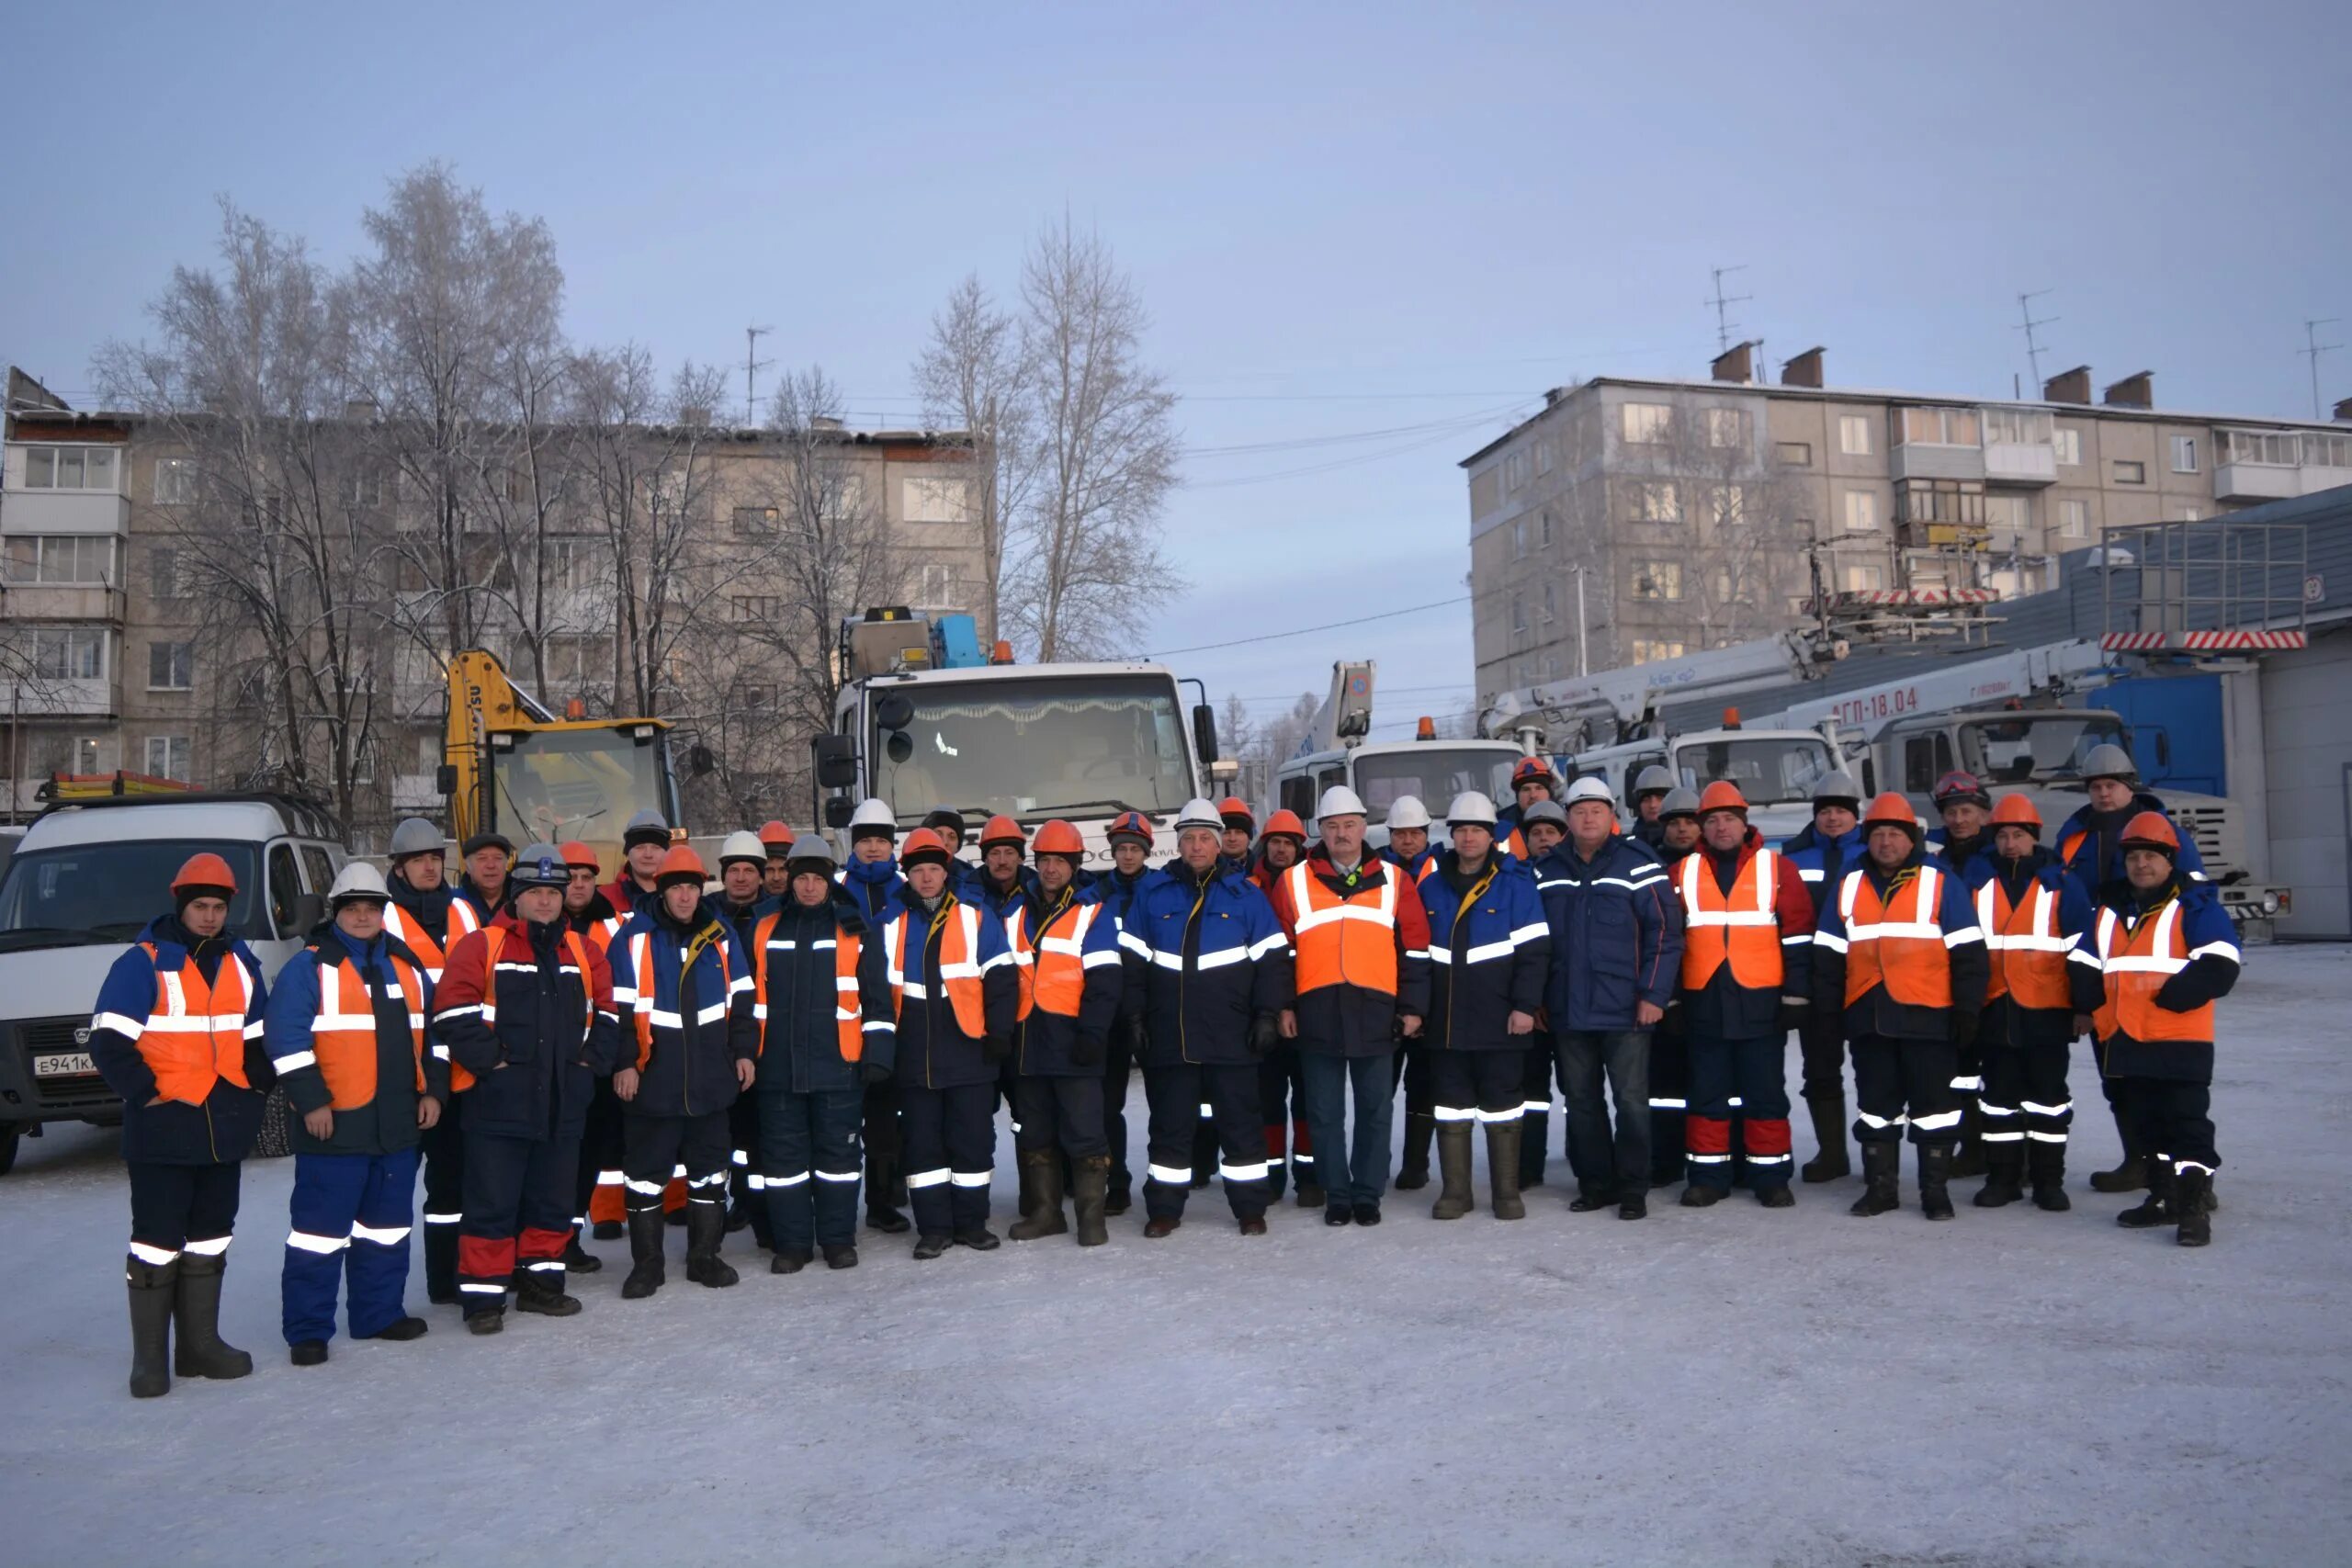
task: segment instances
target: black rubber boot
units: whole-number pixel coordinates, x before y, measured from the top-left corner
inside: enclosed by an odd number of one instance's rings
[[[1519,1119],[1505,1122],[1487,1122],[1486,1139],[1489,1168],[1491,1211],[1494,1219],[1507,1221],[1523,1219],[1527,1211],[1520,1189],[1522,1127]]]
[[[2088,1181],[2094,1190],[2113,1193],[2145,1190],[2149,1184],[2149,1163],[2132,1127],[2120,1108],[2111,1108],[2124,1156],[2113,1169],[2093,1172]]]
[[[2177,1215],[2177,1245],[2184,1247],[2204,1247],[2211,1243],[2211,1209],[2204,1199],[2211,1182],[2211,1173],[2193,1169],[2177,1174],[2175,1178],[2175,1206]]]
[[[1946,1221],[1955,1218],[1955,1211],[1949,1196],[1948,1186],[1954,1152],[1952,1144],[1939,1144],[1917,1145],[1917,1164],[1921,1212],[1930,1221]]]
[[[1845,1178],[1852,1174],[1848,1149],[1849,1119],[1843,1093],[1809,1100],[1807,1105],[1819,1147],[1818,1156],[1801,1167],[1800,1177],[1806,1183],[1819,1183]]]
[[[1876,1216],[1899,1208],[1899,1166],[1901,1144],[1894,1142],[1871,1142],[1861,1145],[1864,1192],[1848,1211],[1855,1216]]]
[[[1317,1181],[1303,1179],[1298,1183],[1295,1202],[1298,1207],[1312,1209],[1327,1207],[1327,1195],[1325,1188]]]
[[[2038,1208],[2049,1212],[2067,1212],[2072,1206],[2063,1185],[2066,1144],[2030,1140],[2027,1146],[2027,1163],[2034,1202]]]
[[[582,1303],[563,1291],[564,1273],[557,1270],[537,1270],[525,1267],[515,1274],[514,1308],[519,1312],[559,1317],[575,1316],[582,1309]]]
[[[899,1180],[899,1160],[895,1156],[869,1156],[866,1183],[867,1207],[865,1224],[884,1234],[902,1234],[910,1228],[908,1219],[896,1205],[904,1203],[903,1187]]]
[[[1073,1192],[1078,1245],[1090,1247],[1105,1244],[1108,1238],[1106,1217],[1110,1164],[1108,1155],[1096,1155],[1080,1160],[1073,1173]]]
[[[2020,1144],[2006,1142],[1986,1146],[1984,1153],[1987,1174],[1986,1184],[1972,1199],[1974,1207],[1997,1208],[2020,1201],[2024,1195],[2021,1183],[2024,1152]]]
[[[1416,1190],[1428,1186],[1430,1172],[1431,1145],[1438,1133],[1438,1125],[1433,1115],[1408,1111],[1405,1114],[1404,1144],[1400,1168],[1392,1184],[1398,1190]]]
[[[179,1260],[175,1296],[175,1371],[177,1376],[225,1380],[240,1379],[252,1373],[254,1363],[250,1354],[222,1342],[217,1330],[225,1258],[185,1252]]]
[[[423,1225],[423,1247],[428,1302],[434,1304],[458,1304],[460,1301],[457,1280],[459,1225],[428,1223]]]
[[[1020,1157],[1019,1171],[1023,1217],[1008,1227],[1008,1237],[1019,1242],[1068,1234],[1069,1225],[1063,1211],[1063,1175],[1056,1149],[1025,1151]]]
[[[1523,1110],[1519,1124],[1521,1158],[1518,1173],[1518,1184],[1521,1191],[1545,1184],[1549,1112]]]
[[[654,1294],[665,1281],[664,1243],[667,1219],[658,1202],[628,1209],[627,1218],[632,1266],[621,1291],[623,1299],[643,1299]]]
[[[984,1225],[960,1228],[955,1232],[952,1238],[955,1244],[981,1252],[998,1249],[1001,1244],[1001,1239]]]
[[[717,1202],[690,1201],[687,1210],[688,1242],[686,1269],[688,1280],[711,1288],[725,1288],[738,1283],[739,1273],[719,1256],[726,1231],[726,1216],[723,1205]]]
[[[2116,1223],[2126,1228],[2151,1228],[2175,1223],[2174,1194],[2174,1178],[2167,1162],[2146,1160],[2148,1195],[2140,1205],[2118,1214]]]
[[[567,1272],[583,1274],[598,1272],[603,1267],[602,1258],[584,1250],[579,1227],[575,1227],[562,1258]]]
[[[127,1260],[126,1274],[134,1359],[129,1382],[130,1391],[134,1398],[155,1398],[167,1393],[171,1385],[170,1338],[179,1260],[154,1266],[132,1257]]]
[[[929,1260],[942,1257],[954,1239],[948,1235],[924,1234],[919,1235],[911,1255],[916,1260]]]
[[[1431,1215],[1436,1220],[1456,1220],[1465,1215],[1475,1206],[1472,1187],[1472,1124],[1466,1121],[1434,1122],[1436,1148],[1441,1178],[1441,1194],[1432,1205]],[[1427,1172],[1424,1168],[1421,1182],[1408,1183],[1400,1174],[1397,1183],[1399,1188],[1426,1185]]]

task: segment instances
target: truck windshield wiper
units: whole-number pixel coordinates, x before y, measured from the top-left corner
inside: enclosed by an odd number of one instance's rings
[[[107,940],[96,931],[51,926],[25,926],[0,931],[0,948],[33,945],[78,945]]]
[[[1085,812],[1106,809],[1122,812],[1140,809],[1121,799],[1107,798],[1102,799],[1063,803],[1051,808],[1040,808],[1025,815],[1051,817],[1075,812]]]

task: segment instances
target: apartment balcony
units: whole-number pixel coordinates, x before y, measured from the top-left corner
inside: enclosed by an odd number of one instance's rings
[[[0,532],[8,535],[124,535],[129,533],[130,506],[128,497],[111,491],[58,491],[11,488],[0,499]]]
[[[119,629],[126,618],[127,595],[124,589],[99,584],[49,584],[11,582],[0,586],[0,619],[30,623],[108,622]]]
[[[0,681],[0,718],[10,713],[22,719],[112,716],[119,712],[119,705],[113,682],[110,678],[62,679],[29,675]]]
[[[2216,431],[2215,499],[2224,502],[2246,502],[2294,498],[2352,483],[2352,431],[2223,429]]]
[[[1890,453],[1891,478],[1898,483],[1906,479],[1984,480],[1988,476],[1986,452],[1982,446],[1916,442],[1897,444]],[[2050,476],[2054,480],[2054,460]]]
[[[2039,444],[2018,443],[1988,443],[1983,449],[1983,477],[1988,481],[2013,485],[2043,486],[2054,484],[2056,465],[2054,447],[2045,441]]]
[[[2250,502],[2292,498],[2304,494],[2303,471],[2299,465],[2240,461],[2219,463],[2214,469],[2216,500],[2224,502]]]

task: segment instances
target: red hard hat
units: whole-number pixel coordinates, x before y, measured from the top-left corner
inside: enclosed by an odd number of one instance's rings
[[[1019,825],[1011,817],[1001,814],[989,817],[983,828],[978,841],[983,850],[996,843],[1010,843],[1019,847],[1025,847],[1026,838]]]
[[[757,835],[763,844],[772,849],[787,849],[794,843],[796,836],[790,827],[779,820],[771,820],[762,825]]]
[[[1995,827],[2012,826],[2030,829],[2038,835],[2043,825],[2041,818],[2030,799],[2023,794],[2011,793],[2002,796],[1996,804],[1991,814],[1991,822]]]
[[[1288,836],[1304,845],[1307,836],[1301,820],[1295,812],[1285,808],[1277,810],[1269,817],[1261,837]]]
[[[589,870],[601,873],[601,862],[596,852],[586,844],[576,840],[561,843],[559,852],[567,867]]]
[[[1938,780],[1931,793],[1931,799],[1939,807],[1947,804],[1971,802],[1990,807],[1990,798],[1982,783],[1972,773],[1963,770],[1949,771]]]
[[[224,859],[213,852],[201,852],[189,858],[176,873],[170,886],[175,892],[192,887],[226,889],[232,895],[236,889],[235,875]]]
[[[1036,854],[1054,854],[1081,859],[1085,852],[1083,837],[1078,829],[1069,822],[1053,818],[1041,826],[1031,847]]]
[[[2156,850],[2170,858],[2177,857],[2180,846],[2177,832],[2174,825],[2164,814],[2154,811],[2143,811],[2132,818],[2126,825],[2119,845],[2125,850],[2135,848]]]
[[[899,850],[899,860],[903,868],[925,862],[945,866],[951,863],[952,857],[942,838],[933,829],[918,828],[908,834]]]
[[[1255,828],[1254,815],[1247,802],[1237,796],[1226,798],[1218,803],[1217,808],[1220,818],[1227,827],[1238,827],[1247,831]]]
[[[1916,840],[1920,835],[1917,814],[1906,797],[1899,792],[1889,791],[1881,794],[1871,801],[1862,819],[1864,829],[1883,825],[1900,827],[1910,832]]]
[[[657,888],[675,878],[689,877],[698,885],[707,880],[707,873],[700,857],[687,843],[677,843],[673,845],[665,853],[656,873]]]
[[[1709,784],[1702,794],[1699,804],[1699,813],[1702,818],[1713,812],[1720,810],[1735,811],[1745,818],[1750,806],[1736,785],[1728,781],[1717,781]]]
[[[1511,780],[1514,789],[1526,782],[1536,781],[1551,784],[1555,777],[1548,762],[1537,756],[1529,756],[1521,759],[1514,767]]]
[[[1130,810],[1122,813],[1110,823],[1107,829],[1107,836],[1114,839],[1123,835],[1140,839],[1148,848],[1154,842],[1155,833],[1150,820],[1140,812]]]

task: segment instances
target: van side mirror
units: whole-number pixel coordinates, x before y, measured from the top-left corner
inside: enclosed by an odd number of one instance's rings
[[[445,797],[455,795],[458,786],[458,770],[455,764],[446,762],[437,766],[435,773],[435,791]]]
[[[304,936],[325,919],[324,897],[320,894],[304,892],[293,895],[289,902],[289,914],[288,929],[278,933],[281,939]]]
[[[911,700],[902,694],[892,694],[878,699],[875,708],[876,722],[883,730],[904,730],[912,722],[915,709]]]
[[[828,797],[823,807],[824,825],[831,829],[842,829],[850,825],[854,813],[852,804],[846,796],[836,795]]]
[[[830,790],[850,789],[857,783],[856,759],[851,737],[829,734],[815,737],[812,743],[817,777],[820,786]]]
[[[1201,763],[1205,767],[1216,762],[1219,759],[1214,707],[1206,704],[1199,704],[1193,707],[1192,716],[1195,746]]]

